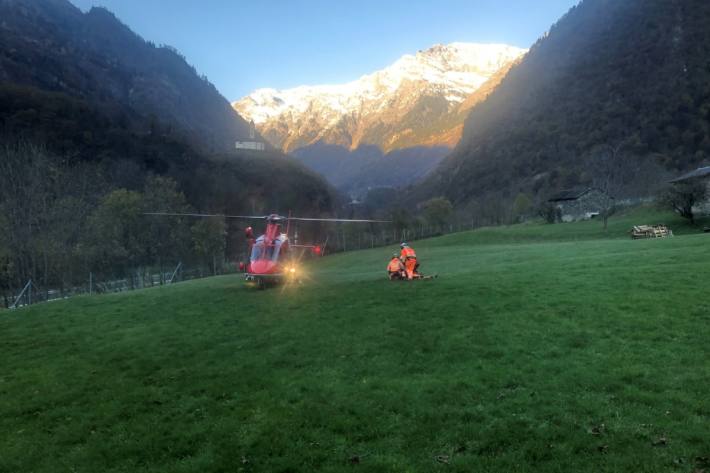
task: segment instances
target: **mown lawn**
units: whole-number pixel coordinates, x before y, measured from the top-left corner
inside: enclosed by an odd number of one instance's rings
[[[499,471],[590,472],[710,470],[710,235],[692,234],[665,240],[631,241],[624,236],[630,222],[656,223],[636,214],[615,218],[608,233],[600,232],[598,222],[551,226],[524,225],[448,236],[414,244],[426,272],[438,272],[439,280],[390,284],[382,274],[392,249],[378,249],[327,257],[309,267],[305,285],[266,291],[248,290],[235,275],[116,295],[78,298],[0,314],[0,472],[126,472]]]

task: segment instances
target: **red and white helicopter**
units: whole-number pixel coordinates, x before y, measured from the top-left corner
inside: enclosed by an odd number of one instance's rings
[[[249,263],[239,262],[239,270],[246,272],[246,280],[254,283],[260,288],[279,284],[298,278],[297,258],[292,250],[296,248],[309,249],[315,256],[321,256],[324,249],[321,245],[303,245],[291,242],[289,236],[290,222],[324,222],[347,223],[390,223],[383,220],[355,219],[287,217],[276,214],[261,216],[179,213],[153,212],[146,215],[169,216],[204,217],[239,219],[254,219],[266,221],[266,231],[256,238],[252,226],[245,228],[245,235],[249,248]],[[282,226],[286,223],[285,232]]]

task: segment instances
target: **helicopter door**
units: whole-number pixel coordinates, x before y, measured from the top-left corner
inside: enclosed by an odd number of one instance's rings
[[[271,255],[270,257],[273,262],[278,262],[278,259],[281,252],[281,249],[283,242],[281,239],[276,239],[273,243]]]

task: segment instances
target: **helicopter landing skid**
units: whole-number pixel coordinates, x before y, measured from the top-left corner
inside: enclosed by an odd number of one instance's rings
[[[255,285],[259,289],[264,289],[268,287],[276,286],[282,284],[286,282],[286,278],[284,274],[280,273],[270,274],[255,274],[247,273],[245,277],[246,282]]]

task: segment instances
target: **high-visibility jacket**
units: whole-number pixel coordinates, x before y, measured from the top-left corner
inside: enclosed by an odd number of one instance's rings
[[[418,264],[416,258],[410,258],[406,260],[406,271],[408,279],[412,279],[415,277],[416,273],[416,269]]]
[[[408,247],[404,247],[401,251],[401,258],[405,260],[411,258],[417,259],[415,258],[417,257],[415,252],[412,248]]]
[[[405,268],[399,258],[393,258],[389,263],[387,268],[388,272],[397,272],[401,271]]]

